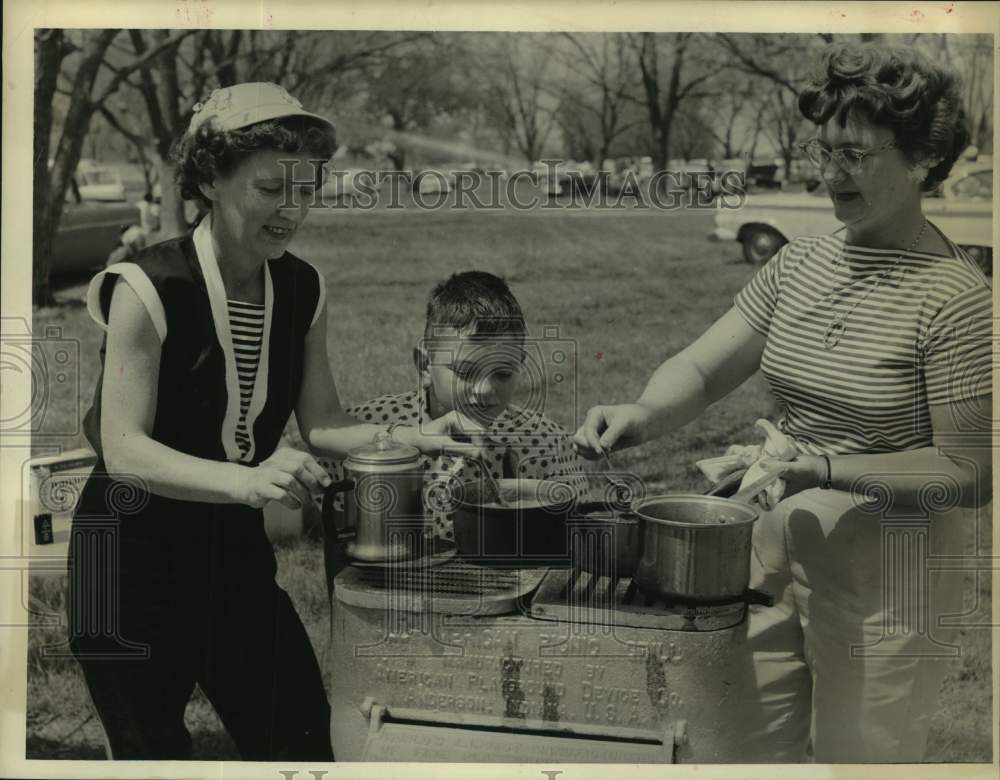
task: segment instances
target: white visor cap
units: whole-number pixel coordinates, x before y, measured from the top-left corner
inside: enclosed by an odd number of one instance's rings
[[[250,82],[217,89],[204,101],[195,105],[187,134],[194,134],[200,126],[210,121],[221,130],[235,130],[260,122],[290,116],[305,116],[319,120],[334,130],[334,124],[324,117],[304,110],[300,102],[279,85],[266,82]]]

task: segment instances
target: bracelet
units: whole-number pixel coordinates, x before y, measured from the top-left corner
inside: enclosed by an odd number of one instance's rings
[[[828,490],[832,488],[832,474],[830,458],[826,455],[822,455],[826,465],[826,474],[825,479],[821,481],[820,488],[824,490]]]
[[[389,424],[386,430],[386,434],[391,440],[394,430],[399,427],[410,427],[406,423],[400,422],[394,422]]]

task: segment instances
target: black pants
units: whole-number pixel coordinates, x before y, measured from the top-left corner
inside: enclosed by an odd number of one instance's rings
[[[195,685],[199,685],[217,712],[244,760],[333,761],[330,743],[330,711],[319,667],[309,639],[288,595],[274,581],[265,556],[274,553],[257,545],[240,556],[197,571],[120,568],[120,584],[110,587],[95,574],[95,562],[73,552],[78,576],[71,571],[71,592],[69,600],[71,647],[83,670],[89,691],[105,730],[114,759],[191,759],[192,743],[183,715]],[[111,621],[100,618],[102,600],[111,605]]]

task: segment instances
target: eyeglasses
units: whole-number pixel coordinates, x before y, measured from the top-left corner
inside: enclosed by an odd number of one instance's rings
[[[805,153],[811,162],[823,171],[832,159],[840,169],[851,175],[859,173],[867,156],[896,148],[895,142],[891,142],[869,149],[861,149],[850,147],[831,149],[818,139],[812,139],[799,145],[800,150]]]
[[[521,373],[523,366],[515,363],[506,363],[485,366],[469,361],[459,361],[445,364],[445,366],[462,381],[473,381],[489,377],[502,382],[509,381]]]

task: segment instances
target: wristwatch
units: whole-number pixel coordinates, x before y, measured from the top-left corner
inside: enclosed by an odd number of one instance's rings
[[[825,478],[821,479],[820,488],[824,490],[828,490],[832,488],[832,475],[830,458],[826,455],[820,456],[824,459],[826,468],[825,471]]]

